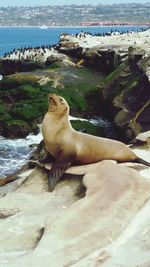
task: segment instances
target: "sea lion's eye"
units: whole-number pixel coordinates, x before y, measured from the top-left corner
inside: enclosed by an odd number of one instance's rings
[[[60,98],[60,102],[63,102],[63,99]]]

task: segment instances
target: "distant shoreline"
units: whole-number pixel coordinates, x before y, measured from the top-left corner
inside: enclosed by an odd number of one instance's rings
[[[79,25],[75,26],[45,26],[48,28],[40,28],[43,26],[0,26],[0,28],[25,28],[23,29],[28,28],[26,29],[31,28],[37,28],[43,30],[45,30],[55,28],[100,28],[115,27],[113,28],[122,27],[126,28],[129,27],[144,27],[149,28],[150,26],[143,24],[139,25],[107,25],[109,26],[103,25],[101,25],[97,26],[99,25],[83,26]]]

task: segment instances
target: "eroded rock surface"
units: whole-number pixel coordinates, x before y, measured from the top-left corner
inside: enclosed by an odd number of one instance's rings
[[[150,262],[149,248],[150,244],[148,236],[150,227],[149,223],[150,197],[150,169],[142,165],[130,163],[117,164],[115,161],[103,161],[99,163],[88,165],[71,167],[67,172],[74,175],[61,181],[52,193],[48,192],[47,177],[45,171],[38,167],[27,171],[20,175],[21,179],[17,180],[17,184],[12,183],[0,188],[1,197],[0,206],[0,262],[2,267],[28,266],[59,267],[74,266],[78,267],[88,266],[93,267],[97,266],[113,267],[117,264],[124,267],[129,266],[135,267],[139,263],[144,266]],[[136,148],[137,154],[144,153],[145,159],[150,156],[149,144],[147,148]],[[82,191],[81,179],[76,175],[84,175],[82,183],[86,189],[84,196],[78,193]],[[49,164],[44,166],[49,169]],[[133,257],[133,261],[131,263],[131,257]]]

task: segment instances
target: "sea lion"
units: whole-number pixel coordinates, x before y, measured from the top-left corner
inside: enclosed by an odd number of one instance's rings
[[[141,159],[129,148],[123,143],[118,141],[100,137],[93,136],[85,133],[79,132],[73,129],[70,123],[69,118],[69,106],[64,98],[53,93],[52,95],[51,92],[48,96],[49,105],[48,110],[42,122],[42,132],[47,151],[56,159],[53,164],[48,177],[49,190],[52,191],[57,183],[61,178],[64,173],[69,167],[73,162],[80,164],[85,164],[94,163],[98,162],[102,160],[115,160],[119,162],[125,162],[130,161],[143,163],[150,166],[150,163],[146,162]]]

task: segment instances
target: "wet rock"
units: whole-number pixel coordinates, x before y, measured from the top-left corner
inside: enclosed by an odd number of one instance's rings
[[[134,56],[133,59],[130,59],[121,65],[112,73],[107,77],[104,83],[103,91],[103,95],[106,104],[108,102],[110,106],[114,116],[114,120],[117,126],[124,129],[126,138],[130,140],[140,133],[149,129],[149,125],[150,107],[150,89],[149,91],[150,86],[146,74],[142,72],[137,63],[139,59],[136,58],[134,62]],[[133,133],[129,135],[129,129]]]
[[[45,65],[39,62],[31,61],[29,61],[19,60],[17,58],[13,60],[7,59],[1,59],[0,62],[0,71],[4,76],[12,74],[16,72],[32,71],[39,68],[40,69],[46,68],[45,67]]]
[[[15,121],[11,121],[10,124],[5,124],[3,130],[2,134],[6,137],[9,138],[13,139],[14,138],[25,138],[32,130],[32,129],[28,124],[23,121],[15,120],[17,121],[13,120]]]

